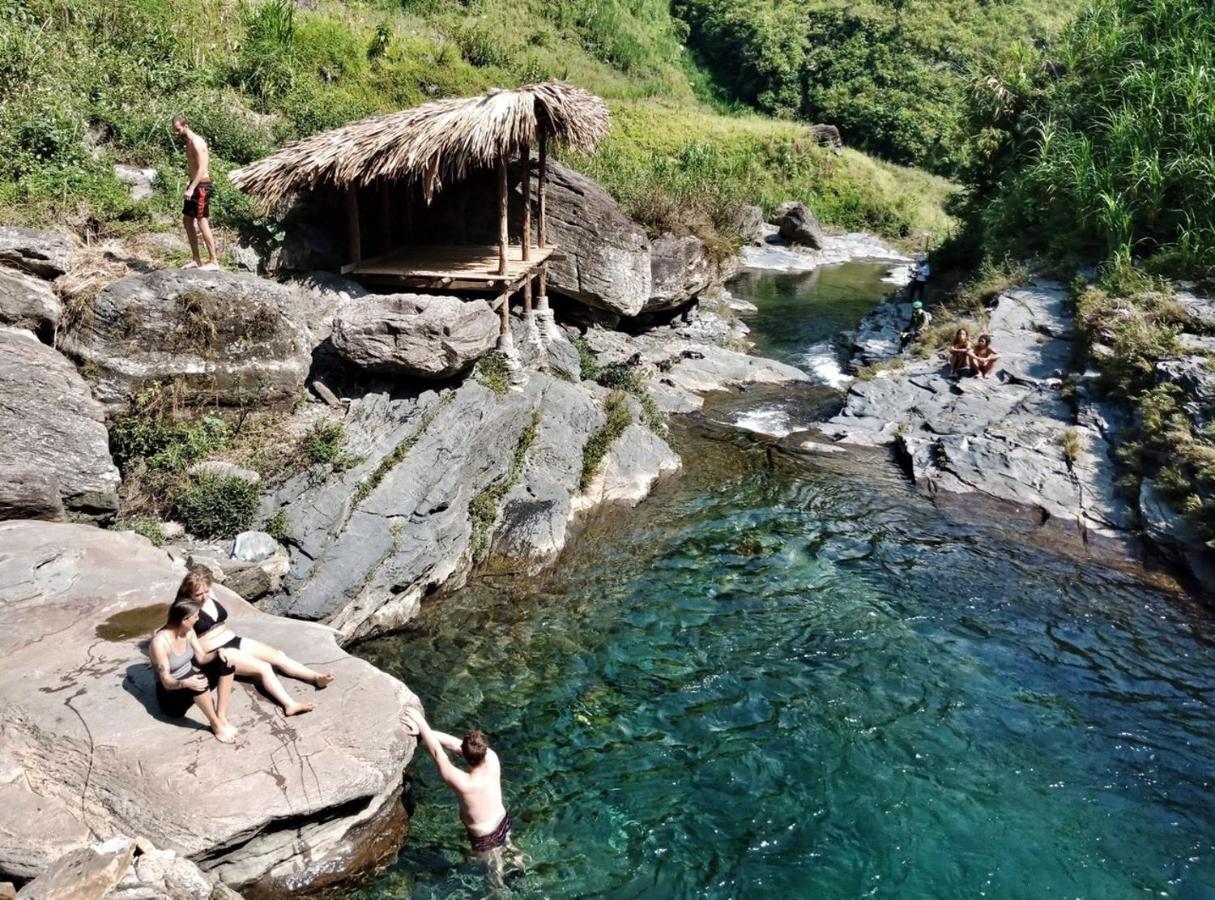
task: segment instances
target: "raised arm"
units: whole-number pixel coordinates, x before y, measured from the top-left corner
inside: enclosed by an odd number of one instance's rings
[[[445,783],[454,788],[466,788],[468,784],[468,775],[449,760],[440,739],[440,733],[432,729],[420,711],[406,708],[405,715],[418,729],[419,736],[434,760],[440,776]],[[455,741],[453,737],[444,733],[443,737]]]
[[[191,689],[196,690],[206,689],[206,682],[201,675],[193,675],[185,679],[179,680],[173,677],[170,672],[166,642],[160,634],[151,639],[150,654],[153,667],[162,686],[167,690]]]
[[[452,735],[436,730],[432,729],[432,732],[442,747],[447,751],[454,753],[462,753],[462,740]]]

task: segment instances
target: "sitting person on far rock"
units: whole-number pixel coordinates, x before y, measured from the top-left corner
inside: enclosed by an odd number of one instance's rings
[[[951,376],[956,377],[960,376],[963,370],[969,367],[973,349],[969,337],[968,331],[964,328],[958,328],[949,350],[949,360]]]
[[[917,340],[928,326],[932,318],[931,314],[923,308],[923,301],[917,300],[912,303],[912,311],[907,329],[900,334],[900,350],[904,349],[911,343]]]
[[[978,339],[975,347],[971,354],[969,365],[983,378],[989,377],[999,359],[1000,355],[991,344],[991,337],[987,334],[981,334]]]
[[[323,689],[335,679],[334,672],[320,673],[296,661],[281,651],[256,640],[237,636],[227,624],[228,612],[212,595],[212,575],[201,566],[191,569],[179,588],[178,599],[191,599],[201,607],[195,631],[204,650],[226,649],[238,676],[256,679],[275,701],[281,705],[286,715],[290,716],[311,711],[315,705],[295,701],[283,686],[274,669]]]
[[[198,641],[194,627],[200,616],[200,605],[192,600],[179,598],[170,606],[166,623],[154,632],[149,649],[153,667],[157,677],[156,694],[159,707],[165,714],[175,718],[184,716],[192,705],[197,705],[203,713],[215,736],[220,742],[231,743],[237,734],[236,729],[226,721],[226,713],[235,671],[228,659],[228,651],[224,649],[205,651]],[[212,699],[212,690],[217,690],[217,699]]]

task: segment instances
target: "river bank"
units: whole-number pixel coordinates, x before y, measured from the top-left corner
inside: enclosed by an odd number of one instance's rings
[[[534,579],[487,579],[424,611],[405,633],[360,645],[359,655],[414,685],[450,729],[476,724],[489,732],[506,765],[507,800],[534,865],[511,886],[518,893],[736,896],[771,890],[839,896],[896,890],[900,896],[1032,895],[1127,896],[1144,887],[1170,895],[1202,890],[1215,873],[1203,772],[1215,738],[1199,696],[1211,685],[1210,613],[1204,605],[1099,563],[1035,544],[1014,521],[958,521],[916,490],[881,448],[813,457],[782,450],[782,442],[725,425],[766,387],[709,397],[702,411],[676,421],[670,438],[686,468],[630,513],[595,517],[555,567]],[[358,897],[477,897],[479,875],[461,862],[461,836],[443,786],[424,765],[416,772],[413,832],[396,865]],[[755,293],[731,290],[761,314],[741,314],[758,344],[785,336],[756,333],[774,285],[759,274]],[[810,381],[801,390],[839,406],[840,393]],[[817,316],[813,293],[800,298],[806,317]]]

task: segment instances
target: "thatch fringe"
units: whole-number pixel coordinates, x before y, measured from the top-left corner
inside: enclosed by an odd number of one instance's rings
[[[495,90],[478,97],[439,100],[393,114],[373,116],[356,123],[294,142],[268,157],[230,173],[229,178],[240,190],[258,197],[265,209],[292,194],[328,185],[342,188],[387,179],[419,182],[427,203],[445,183],[462,179],[475,169],[494,165],[504,154],[517,155],[524,144],[535,146],[541,127],[555,140],[580,151],[591,152],[606,134],[610,119],[605,101],[589,92],[562,82],[531,84],[512,91]]]

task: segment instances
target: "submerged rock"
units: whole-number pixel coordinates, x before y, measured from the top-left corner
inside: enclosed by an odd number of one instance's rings
[[[284,682],[298,698],[318,703],[314,712],[285,720],[271,702],[249,686],[237,685],[228,716],[241,733],[235,746],[216,742],[194,709],[184,719],[167,719],[158,709],[144,645],[152,629],[161,623],[185,569],[142,537],[80,525],[4,521],[0,531],[0,653],[6,673],[22,673],[0,681],[0,829],[0,878],[31,879],[64,853],[117,834],[139,835],[196,863],[209,875],[257,897],[321,890],[373,869],[397,851],[407,825],[401,797],[403,771],[416,746],[401,724],[401,710],[418,702],[401,683],[338,648],[331,629],[261,614],[221,586],[215,588],[236,632],[282,649],[300,661],[335,671],[338,679],[322,693],[291,679]]]
[[[118,507],[119,473],[111,458],[103,408],[93,398],[83,378],[68,360],[24,330],[0,328],[0,433],[4,434],[6,459],[0,469],[0,503],[0,518],[35,515],[56,519],[62,509],[88,514],[111,515]]]
[[[185,399],[232,404],[255,402],[272,403],[295,397],[301,391],[311,363],[311,348],[306,330],[299,324],[299,294],[282,285],[252,276],[224,272],[171,269],[125,278],[106,287],[76,324],[62,336],[61,348],[78,362],[92,382],[96,396],[105,404],[122,404],[153,382],[172,382]]]
[[[448,378],[465,370],[497,344],[501,319],[484,300],[462,300],[457,297],[410,294],[368,295],[346,301],[338,309],[332,337],[333,346],[346,361],[368,371],[433,379]]]

